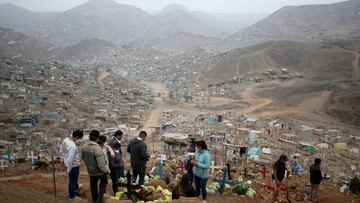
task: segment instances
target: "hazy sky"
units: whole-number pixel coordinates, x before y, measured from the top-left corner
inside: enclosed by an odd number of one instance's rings
[[[343,1],[345,0],[115,0],[118,2],[133,5],[148,11],[157,11],[169,4],[176,3],[184,5],[190,10],[209,12],[226,13],[270,13],[286,5],[294,5],[317,4],[323,4]],[[18,5],[34,11],[60,11],[68,9],[87,1],[89,0],[0,0],[0,4],[6,2]]]

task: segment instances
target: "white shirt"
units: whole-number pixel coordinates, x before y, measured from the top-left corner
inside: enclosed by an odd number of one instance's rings
[[[62,143],[60,149],[61,156],[63,160],[66,167],[67,167],[67,171],[68,173],[70,172],[72,168],[79,166],[80,166],[80,160],[77,147],[74,141],[69,138],[65,138]]]

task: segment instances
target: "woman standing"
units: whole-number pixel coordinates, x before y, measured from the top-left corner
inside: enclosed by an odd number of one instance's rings
[[[197,148],[197,152],[195,154],[195,160],[192,160],[191,163],[193,165],[194,181],[195,179],[196,194],[199,198],[201,191],[203,199],[203,203],[206,203],[207,194],[206,187],[209,174],[210,170],[211,158],[211,156],[207,148],[207,146],[204,140],[201,140],[196,143]]]

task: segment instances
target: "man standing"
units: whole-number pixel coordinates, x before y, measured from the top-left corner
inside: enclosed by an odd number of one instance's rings
[[[90,132],[90,142],[84,146],[82,153],[82,158],[84,161],[87,168],[88,173],[90,177],[90,185],[92,200],[93,202],[100,203],[104,202],[104,195],[106,191],[107,180],[107,176],[110,172],[106,162],[105,154],[97,142],[99,138],[100,134],[98,130],[94,130]]]
[[[123,132],[120,130],[119,130],[115,132],[113,138],[109,141],[108,145],[110,146],[114,146],[115,143],[117,143],[121,146],[117,149],[119,150],[117,155],[121,162],[124,163],[122,157],[123,153],[122,155],[121,145],[121,141],[123,136]],[[126,176],[124,174],[124,167],[123,167],[121,168],[120,169],[120,176],[122,177]],[[123,163],[122,166],[124,165]]]
[[[309,195],[309,200],[311,201],[315,201],[315,199],[319,190],[319,187],[322,180],[322,175],[320,166],[321,162],[321,159],[316,157],[315,162],[310,168],[310,175],[311,189]]]
[[[146,170],[146,163],[148,160],[147,150],[147,146],[144,142],[147,136],[147,134],[145,131],[141,131],[138,137],[131,140],[127,148],[127,150],[130,154],[130,159],[131,165],[133,172],[133,176],[134,180],[136,180],[138,175],[139,175],[139,185],[143,186],[144,185],[144,181]]]
[[[60,147],[60,150],[61,156],[64,162],[64,164],[67,169],[68,177],[69,177],[68,186],[69,200],[81,200],[81,198],[77,196],[76,195],[76,191],[82,187],[82,186],[78,184],[79,171],[80,161],[78,151],[76,144],[76,142],[82,138],[83,136],[83,132],[79,130],[75,130],[77,131],[73,131],[72,136],[64,139]]]

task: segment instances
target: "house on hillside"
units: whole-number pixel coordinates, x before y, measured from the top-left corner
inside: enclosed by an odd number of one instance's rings
[[[23,82],[24,80],[25,75],[20,71],[16,72],[11,72],[10,75],[10,80],[19,81],[19,82]]]
[[[43,79],[31,78],[26,78],[25,80],[26,84],[34,87],[41,87],[44,82],[44,81]]]

